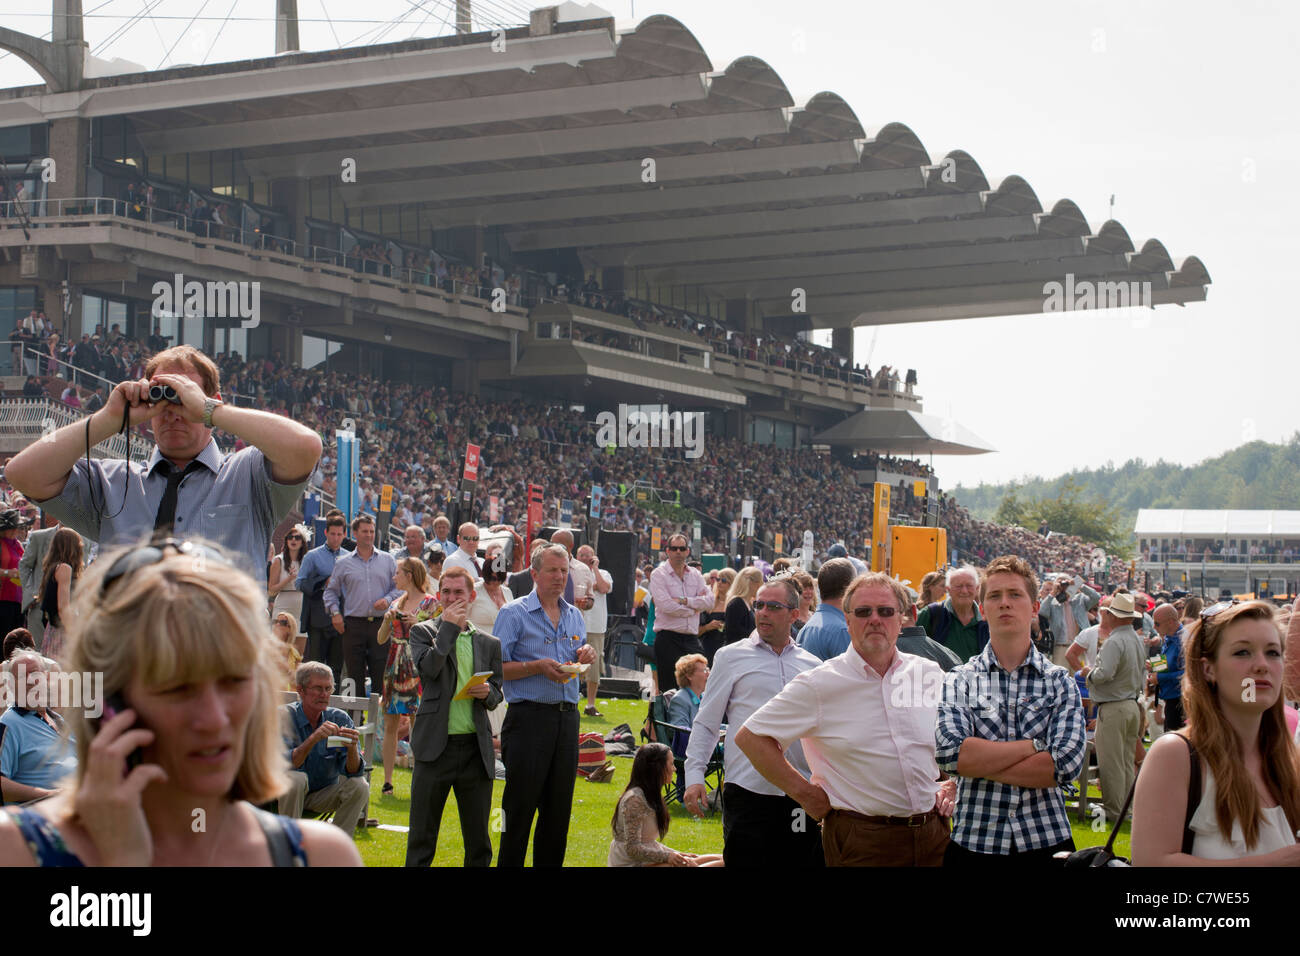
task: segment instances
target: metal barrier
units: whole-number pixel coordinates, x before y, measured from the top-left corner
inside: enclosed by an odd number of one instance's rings
[[[0,433],[16,434],[31,439],[83,420],[85,413],[49,398],[38,399],[22,398],[18,399],[0,399]],[[126,458],[127,438],[119,432],[92,448],[94,457]],[[131,458],[144,462],[152,455],[154,444],[136,434],[130,434]]]

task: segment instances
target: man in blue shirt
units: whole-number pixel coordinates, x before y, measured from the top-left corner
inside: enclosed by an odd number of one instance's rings
[[[1157,697],[1163,707],[1165,732],[1177,731],[1186,725],[1181,696],[1181,684],[1184,668],[1184,652],[1183,647],[1184,633],[1179,612],[1172,604],[1164,604],[1156,608],[1153,618],[1154,626],[1160,637],[1160,651],[1166,662],[1166,670],[1157,673]]]
[[[321,661],[327,663],[333,673],[335,685],[340,683],[343,664],[343,638],[332,625],[324,603],[324,591],[333,573],[337,558],[351,552],[343,550],[342,545],[345,536],[346,520],[341,513],[331,512],[326,521],[325,544],[308,551],[302,562],[295,585],[304,595],[304,619],[299,625],[309,634],[304,659],[310,661]]]
[[[500,610],[493,630],[501,644],[505,699],[509,705],[500,737],[507,778],[502,800],[504,826],[498,854],[498,866],[523,866],[533,819],[538,816],[533,851],[533,866],[561,866],[564,860],[578,758],[578,683],[575,674],[564,669],[567,664],[591,664],[595,653],[585,642],[585,624],[580,610],[563,599],[569,568],[569,552],[561,545],[548,545],[535,551],[530,566],[535,589],[524,597],[511,601]]]
[[[846,618],[842,608],[843,597],[849,585],[856,576],[853,564],[844,556],[827,560],[818,571],[817,583],[821,604],[799,632],[799,643],[809,652],[824,662],[845,652],[851,641]]]
[[[387,658],[387,648],[378,642],[378,633],[386,608],[401,592],[395,585],[396,563],[390,553],[375,548],[375,522],[369,515],[360,514],[353,519],[351,527],[357,544],[356,550],[339,558],[324,593],[323,600],[335,632],[342,635],[347,678],[355,684],[351,694],[366,697],[366,674],[368,668],[373,693],[382,689],[383,673]]]
[[[329,667],[319,662],[307,662],[300,665],[294,675],[300,701],[286,706],[290,732],[286,739],[290,752],[290,789],[279,801],[279,813],[292,817],[301,817],[304,808],[314,813],[334,812],[332,822],[351,837],[359,821],[368,796],[368,786],[363,776],[364,764],[359,751],[359,733],[345,711],[327,706],[334,686]],[[346,746],[330,746],[330,737],[346,739]]]
[[[51,794],[76,770],[75,741],[65,733],[62,716],[45,706],[37,687],[44,686],[48,676],[45,660],[34,651],[20,651],[9,661],[6,688],[13,696],[13,704],[0,717],[0,803],[21,803]]]

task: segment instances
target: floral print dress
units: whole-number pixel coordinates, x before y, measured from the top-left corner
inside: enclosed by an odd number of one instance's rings
[[[415,716],[421,702],[421,687],[410,650],[408,625],[399,617],[392,623],[390,635],[389,650],[383,681],[383,704],[387,714]],[[416,609],[417,622],[435,619],[441,614],[441,608],[435,595],[426,595]]]

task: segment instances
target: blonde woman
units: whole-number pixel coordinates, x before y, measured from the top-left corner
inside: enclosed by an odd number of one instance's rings
[[[802,570],[796,570],[790,575],[800,591],[800,602],[791,625],[792,635],[796,635],[816,610],[816,603],[817,595],[815,582],[811,575]]]
[[[77,751],[77,772],[59,796],[0,814],[0,866],[173,866],[362,865],[355,844],[335,826],[277,816],[257,809],[289,789],[279,702],[281,678],[275,648],[265,635],[265,597],[260,586],[213,547],[172,540],[102,554],[83,576],[69,630],[65,662],[67,670],[102,675],[109,708],[97,717],[75,707],[64,710]]]
[[[755,627],[755,621],[752,609],[752,603],[763,582],[762,572],[757,567],[749,566],[740,571],[728,592],[724,612],[723,646],[749,637]]]
[[[1187,730],[1162,735],[1150,749],[1135,792],[1132,831],[1133,863],[1144,866],[1248,865],[1253,866],[1300,865],[1300,850],[1294,834],[1300,823],[1300,758],[1287,727],[1282,689],[1284,637],[1269,601],[1221,602],[1202,612],[1187,638],[1182,694],[1187,717]]]
[[[702,612],[700,619],[699,636],[705,656],[710,665],[718,648],[722,646],[725,623],[725,609],[729,590],[737,575],[736,570],[729,568],[723,568],[714,573],[714,580],[711,582],[715,598],[714,606],[711,611]]]
[[[410,629],[414,624],[437,616],[437,598],[429,589],[429,580],[423,563],[419,558],[407,557],[398,562],[393,584],[403,591],[385,613],[377,637],[381,646],[393,637],[384,672],[382,703],[384,711],[383,759],[385,780],[381,793],[394,794],[392,779],[399,737],[407,733],[420,705],[422,687],[411,656],[409,641]]]

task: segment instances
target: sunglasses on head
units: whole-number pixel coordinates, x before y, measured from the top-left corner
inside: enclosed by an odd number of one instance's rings
[[[165,558],[168,551],[191,556],[197,567],[200,563],[210,561],[224,568],[233,567],[223,555],[211,548],[173,538],[167,538],[127,552],[118,557],[103,578],[100,587],[101,597],[117,581],[141,568],[161,562]]]
[[[870,619],[873,614],[883,619],[889,618],[898,613],[898,608],[891,606],[874,607],[868,606],[860,606],[852,610],[852,614],[859,619]]]
[[[1203,610],[1199,616],[1203,624],[1208,624],[1213,617],[1233,606],[1241,603],[1239,599],[1235,598],[1229,600],[1221,601]]]

